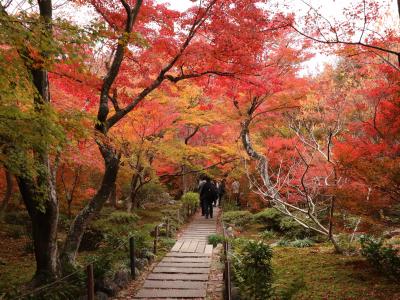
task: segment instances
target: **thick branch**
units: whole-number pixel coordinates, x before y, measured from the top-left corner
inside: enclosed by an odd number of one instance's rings
[[[199,130],[200,129],[200,125],[197,125],[191,134],[190,134],[186,137],[184,142],[186,146],[187,145],[188,145],[189,140],[196,135],[196,134]]]
[[[99,123],[96,126],[96,128],[104,133],[106,133],[108,129],[107,126],[104,126],[109,112],[108,104],[109,92],[117,76],[122,62],[124,57],[124,53],[127,46],[129,42],[129,37],[138,14],[142,4],[142,0],[137,0],[135,6],[132,10],[126,2],[122,0],[122,4],[123,4],[127,14],[127,18],[124,33],[118,38],[118,45],[111,66],[103,80],[100,98],[100,103],[97,118]]]
[[[217,0],[213,0],[208,6],[205,10],[204,14],[200,17],[197,16],[185,40],[176,54],[169,62],[165,67],[161,69],[157,77],[153,81],[150,85],[143,89],[137,96],[132,99],[131,103],[117,112],[108,119],[106,124],[107,129],[111,128],[114,125],[121,119],[131,111],[149,94],[161,85],[162,82],[166,79],[175,82],[186,79],[191,78],[203,76],[203,75],[213,73],[209,71],[197,74],[182,75],[175,77],[171,75],[166,75],[168,71],[170,71],[175,64],[181,57],[195,35],[198,30],[207,18],[208,14]],[[219,71],[215,71],[213,74]]]
[[[209,169],[215,167],[219,165],[223,165],[222,166],[226,164],[231,163],[238,160],[240,158],[234,158],[223,161],[221,161],[217,163],[210,165],[201,169],[186,171],[188,172],[180,172],[172,174],[163,174],[159,176],[159,178],[170,177],[176,177],[188,174],[194,173],[198,173]]]

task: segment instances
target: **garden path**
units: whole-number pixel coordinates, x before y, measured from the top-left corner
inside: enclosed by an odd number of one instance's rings
[[[207,237],[211,234],[216,234],[217,218],[206,219],[197,213],[192,221],[189,225],[181,234],[169,253],[163,258],[148,276],[142,287],[135,296],[135,299],[172,299],[176,298],[183,299],[203,299],[206,297],[207,283],[209,277],[211,262],[213,251],[213,246],[208,244]],[[214,211],[214,216],[218,216],[218,208]]]

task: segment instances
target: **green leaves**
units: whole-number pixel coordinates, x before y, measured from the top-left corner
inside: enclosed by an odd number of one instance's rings
[[[272,287],[273,273],[271,265],[272,249],[266,244],[261,241],[247,240],[242,240],[240,244],[236,246],[234,255],[232,256],[234,276],[239,287],[241,296],[245,299],[251,299],[260,300],[269,299],[272,295]]]
[[[384,246],[383,240],[379,239],[375,239],[370,236],[363,235],[360,239],[362,249],[361,254],[366,257],[369,262],[376,268],[384,274],[389,277],[397,281],[399,280],[400,272],[400,258],[398,255],[399,251],[391,246]]]

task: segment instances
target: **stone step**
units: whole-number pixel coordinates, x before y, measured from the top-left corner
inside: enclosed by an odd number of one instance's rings
[[[209,268],[201,268],[189,267],[191,268],[185,267],[170,267],[156,266],[153,270],[152,272],[155,273],[176,273],[195,274],[208,274],[209,270]]]
[[[175,289],[141,289],[135,297],[136,299],[145,298],[143,299],[150,298],[204,298],[206,295],[206,289],[200,289],[202,290],[196,289],[191,290]]]
[[[211,258],[209,257],[164,257],[161,262],[184,263],[207,263],[211,262]]]
[[[175,252],[171,252],[166,254],[166,257],[208,257],[212,255],[209,253],[189,253]],[[211,246],[212,249],[212,245],[208,245],[205,247],[210,246]]]
[[[205,299],[207,291],[207,283],[211,266],[211,260],[213,249],[212,245],[208,245],[208,236],[216,233],[216,218],[212,219],[205,219],[197,214],[194,218],[193,222],[183,232],[170,251],[158,264],[147,277],[142,287],[134,298],[137,299],[198,299]]]
[[[147,288],[168,289],[206,289],[207,284],[205,282],[201,281],[186,281],[178,280],[170,281],[150,280],[146,280],[144,283],[143,287],[149,289]]]
[[[212,255],[213,247],[212,245],[206,245],[204,253],[207,254],[208,254]]]
[[[185,267],[190,268],[190,267],[199,268],[209,268],[211,264],[210,262],[168,262],[162,261],[157,265],[160,267],[172,267],[181,268]]]
[[[156,273],[150,273],[148,277],[149,280],[176,280],[195,281],[207,281],[208,279],[208,274],[190,274],[178,273],[174,274]]]
[[[183,241],[179,241],[179,239],[172,248],[171,251],[178,251],[181,247],[183,243]]]

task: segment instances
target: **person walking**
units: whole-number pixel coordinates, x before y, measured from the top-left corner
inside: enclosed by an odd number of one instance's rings
[[[237,207],[238,206],[240,206],[240,184],[238,180],[235,180],[232,184],[231,186],[232,190],[233,198],[235,199]]]
[[[203,203],[205,215],[206,219],[211,218],[213,218],[213,203],[218,196],[218,193],[216,188],[209,177],[208,178],[207,176],[206,181],[201,190],[200,197],[201,202]]]
[[[204,198],[201,196],[203,188],[206,182],[205,177],[206,176],[201,176],[200,179],[198,186],[198,192],[200,196],[200,205],[202,213],[202,217],[203,216],[205,215],[205,211]]]
[[[217,195],[217,196],[213,201],[213,207],[216,207],[218,199],[218,197],[219,183],[217,181],[213,180],[211,181],[215,188]]]

